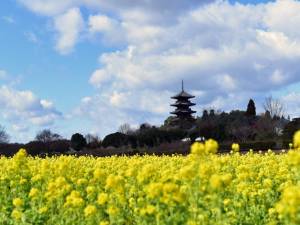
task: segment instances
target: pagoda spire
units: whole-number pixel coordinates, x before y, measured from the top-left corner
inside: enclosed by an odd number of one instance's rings
[[[184,90],[184,81],[182,79],[182,93]]]

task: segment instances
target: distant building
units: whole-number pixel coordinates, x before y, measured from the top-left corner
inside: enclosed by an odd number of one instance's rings
[[[184,89],[184,84],[182,80],[182,88],[181,92],[171,98],[176,100],[176,102],[170,106],[176,107],[174,108],[176,109],[170,113],[176,116],[172,119],[172,125],[178,126],[184,128],[189,128],[193,126],[195,121],[195,119],[192,115],[197,112],[192,110],[191,107],[196,105],[189,100],[195,97],[195,96],[188,94]]]

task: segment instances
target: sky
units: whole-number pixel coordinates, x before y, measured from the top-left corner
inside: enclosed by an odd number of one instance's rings
[[[201,116],[203,109],[210,108],[227,111],[234,109],[245,109],[250,98],[255,100],[258,113],[262,113],[264,99],[271,95],[279,99],[284,103],[287,116],[300,117],[300,2],[295,0],[279,0],[275,1],[259,0],[228,1],[222,0],[110,0],[8,0],[0,2],[0,123],[11,136],[11,142],[26,142],[33,139],[39,130],[50,129],[66,138],[77,132],[96,134],[103,138],[106,134],[116,131],[121,124],[128,123],[134,126],[146,122],[155,125],[161,124],[169,115],[172,101],[169,97],[180,91],[182,78],[185,83],[185,89],[196,96],[194,100],[197,116]]]

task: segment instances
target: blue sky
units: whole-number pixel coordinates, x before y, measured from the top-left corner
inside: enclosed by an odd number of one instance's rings
[[[185,79],[185,87],[196,96],[198,116],[204,108],[213,108],[227,111],[236,108],[245,108],[250,97],[255,99],[259,113],[263,111],[262,104],[266,96],[273,95],[286,104],[286,115],[299,116],[300,112],[299,72],[300,46],[299,18],[300,2],[295,0],[267,1],[219,1],[175,0],[171,3],[165,0],[137,1],[117,0],[113,1],[95,0],[8,0],[2,2],[0,8],[0,103],[1,111],[0,122],[11,136],[11,141],[25,142],[33,138],[38,130],[48,128],[68,138],[75,132],[99,134],[102,138],[107,133],[115,131],[123,123],[127,122],[135,126],[144,122],[160,125],[169,114],[171,101],[169,97],[179,90],[181,79]]]

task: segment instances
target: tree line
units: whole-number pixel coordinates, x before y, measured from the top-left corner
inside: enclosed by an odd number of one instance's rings
[[[300,119],[293,119],[291,122],[290,118],[285,116],[285,112],[283,104],[278,100],[271,97],[267,97],[263,105],[265,111],[261,114],[257,114],[254,100],[250,98],[246,110],[233,110],[229,112],[219,111],[212,109],[204,109],[201,116],[196,117],[194,125],[188,129],[184,129],[175,126],[170,122],[175,118],[171,116],[167,118],[161,126],[154,126],[147,123],[143,123],[136,129],[132,128],[128,123],[122,124],[116,132],[109,134],[102,139],[99,136],[90,134],[84,135],[77,133],[73,134],[69,140],[64,138],[60,135],[48,129],[42,130],[38,132],[34,140],[26,144],[9,144],[9,136],[3,127],[0,127],[0,153],[17,151],[19,147],[24,147],[33,155],[44,153],[64,153],[91,149],[98,150],[108,148],[120,148],[129,149],[154,148],[165,143],[173,143],[180,142],[184,139],[192,142],[196,140],[203,140],[211,138],[218,140],[222,148],[229,148],[232,142],[237,142],[246,148],[272,148],[277,147],[286,148],[291,141],[293,133],[300,128]]]

